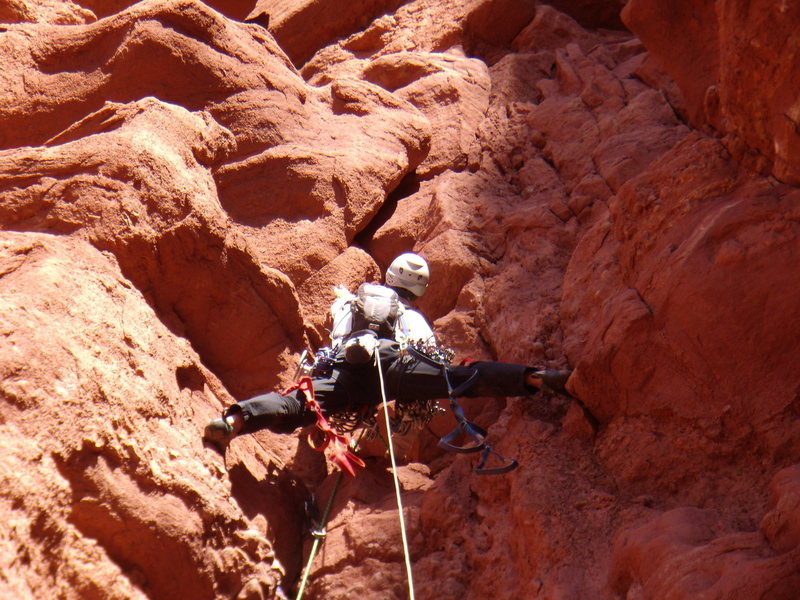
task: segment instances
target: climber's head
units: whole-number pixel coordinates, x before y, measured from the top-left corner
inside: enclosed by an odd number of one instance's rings
[[[429,268],[427,262],[420,255],[413,253],[404,253],[393,260],[386,272],[386,285],[396,290],[400,295],[409,299],[414,299],[423,295],[428,284],[429,278]]]

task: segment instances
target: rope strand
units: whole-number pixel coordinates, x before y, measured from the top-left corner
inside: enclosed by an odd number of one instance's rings
[[[302,600],[303,595],[310,575],[312,565],[316,554],[323,539],[328,534],[325,531],[329,514],[338,491],[344,472],[340,469],[337,474],[335,481],[324,510],[320,520],[320,528],[317,532],[313,532],[314,540],[304,572],[299,590],[295,600]],[[364,434],[364,430],[362,430],[358,438],[353,444],[353,450],[357,449]]]
[[[298,593],[297,592],[296,600],[302,599],[314,559],[322,540],[326,534],[324,531],[327,524],[327,519],[343,475],[343,471],[339,470],[336,477],[334,485],[329,497],[320,522],[320,528],[319,532],[314,532],[314,539]]]
[[[379,376],[387,433],[388,447],[391,461],[401,533],[409,591],[409,600],[415,600],[412,570],[402,503],[400,486],[391,431],[391,426],[382,368],[380,361],[379,349],[375,349],[376,364]],[[315,536],[296,599],[302,600],[315,556],[325,534],[320,534]],[[323,531],[343,474],[340,469],[321,519],[321,526]]]
[[[404,513],[402,504],[400,487],[392,439],[391,426],[381,363],[379,348],[375,348],[375,359],[378,372],[381,390],[387,434],[389,450],[391,460],[401,533],[409,590],[409,600],[415,600],[413,580],[410,556],[405,525]]]

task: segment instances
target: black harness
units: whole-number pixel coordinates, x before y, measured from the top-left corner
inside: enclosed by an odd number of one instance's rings
[[[439,439],[438,446],[450,452],[465,454],[481,452],[481,456],[475,469],[475,474],[486,475],[496,475],[508,473],[520,465],[517,460],[507,458],[496,451],[486,440],[488,436],[487,431],[467,418],[457,398],[474,384],[479,375],[476,371],[454,389],[447,369],[454,353],[450,349],[440,348],[416,347],[412,344],[408,344],[405,349],[409,357],[426,363],[440,370],[446,382],[450,408],[457,423],[456,429]],[[349,432],[362,425],[374,425],[374,416],[366,405],[349,411],[341,410],[336,414],[329,415],[330,422],[340,431]],[[338,361],[334,352],[329,348],[323,348],[317,354],[312,362],[306,362],[307,353],[304,353],[298,371],[314,377],[329,377]],[[418,407],[428,413],[426,423],[433,415],[436,402],[429,402],[423,407]],[[501,461],[501,466],[489,467],[485,466],[492,454]],[[463,447],[454,442],[463,436],[470,439]],[[407,432],[398,427],[399,423],[392,423],[392,429],[403,434]]]

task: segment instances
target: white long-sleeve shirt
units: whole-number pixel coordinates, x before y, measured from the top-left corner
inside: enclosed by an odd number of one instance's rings
[[[398,308],[398,314],[394,327],[394,340],[403,343],[414,340],[429,342],[435,342],[435,334],[426,319],[420,312],[401,303]],[[352,330],[353,322],[353,313],[351,307],[351,303],[357,300],[355,295],[341,288],[337,288],[337,298],[331,307],[331,313],[333,320],[333,324],[330,337],[331,341],[331,347],[335,349],[339,347]]]

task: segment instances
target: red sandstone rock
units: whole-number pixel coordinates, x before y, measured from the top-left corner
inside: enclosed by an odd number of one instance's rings
[[[775,555],[765,548],[764,539],[759,533],[729,531],[713,511],[685,508],[668,511],[642,527],[624,533],[616,542],[612,580],[612,587],[621,595],[637,594],[643,597],[695,598],[700,594],[708,598],[756,597],[793,598],[800,587],[800,576],[792,558],[789,554]]]
[[[708,125],[729,136],[728,149],[738,158],[766,173],[770,172],[780,180],[797,185],[800,181],[800,137],[796,85],[800,72],[800,51],[794,41],[799,10],[797,6],[787,3],[776,8],[771,4],[747,4],[702,2],[689,5],[676,2],[652,2],[648,0],[635,0],[627,4],[623,12],[623,20],[643,41],[675,79],[683,92],[691,121],[697,125]]]
[[[312,83],[329,81],[333,76],[340,76],[341,71],[360,67],[360,61],[400,52],[439,52],[466,46],[471,51],[487,44],[506,45],[523,29],[535,14],[535,3],[531,0],[414,0],[399,7],[394,13],[386,14],[374,20],[369,26],[339,42],[320,49],[302,68],[303,75]]]
[[[209,132],[200,132],[184,151],[184,160],[202,163],[202,182],[192,192],[177,175],[169,153],[159,152],[164,180],[148,174],[158,166],[147,164],[144,175],[124,176],[116,187],[129,188],[135,204],[145,202],[140,187],[162,199],[166,212],[155,209],[156,223],[150,225],[146,210],[135,207],[109,221],[77,216],[60,226],[58,218],[50,225],[68,231],[102,228],[95,236],[102,247],[121,247],[123,265],[153,296],[153,301],[208,352],[208,359],[224,372],[233,369],[250,373],[229,373],[236,393],[251,392],[273,381],[268,368],[285,350],[287,339],[274,337],[287,325],[294,346],[302,342],[302,327],[290,283],[278,272],[252,285],[242,273],[257,273],[269,264],[300,283],[320,266],[334,259],[376,210],[383,195],[400,180],[410,161],[421,161],[429,124],[413,107],[371,85],[359,82],[338,82],[320,90],[307,87],[257,26],[237,26],[190,2],[175,2],[171,7],[145,2],[108,20],[64,33],[57,29],[46,30],[51,37],[28,38],[13,30],[4,39],[25,61],[60,48],[60,55],[78,65],[90,58],[86,50],[113,38],[122,47],[107,59],[114,78],[109,82],[98,69],[88,77],[76,78],[64,69],[51,74],[32,70],[26,77],[30,87],[38,76],[42,96],[35,97],[16,85],[6,90],[3,102],[7,125],[2,135],[7,144],[37,144],[50,135],[48,156],[67,155],[62,160],[30,162],[38,155],[8,157],[29,164],[17,177],[46,179],[52,171],[72,173],[102,141],[64,143],[117,127],[130,117],[113,117],[113,106],[92,114],[98,99],[109,96],[127,99],[159,90],[156,74],[173,72],[176,78],[166,94],[168,100],[212,111],[199,115],[198,124],[209,123]],[[187,29],[212,25],[217,47],[202,46],[191,35],[167,34],[192,68],[181,67],[169,56],[156,68],[163,24],[176,19]],[[214,293],[231,294],[231,285],[242,287],[244,332],[227,317],[208,324],[208,310],[223,310],[227,302],[210,300]],[[229,267],[218,273],[195,271],[197,279],[184,276],[195,256],[223,254]],[[373,166],[354,162],[360,134],[368,130],[371,136]],[[273,109],[278,99],[255,84],[269,77],[284,97],[295,97],[280,116]],[[108,160],[119,162],[104,177],[139,169],[138,163],[126,164],[130,155],[111,151]],[[90,115],[52,138],[55,125],[77,116]],[[142,218],[146,236],[120,235],[120,228],[133,227]],[[130,135],[122,135],[122,143],[137,145],[142,134],[132,125]],[[175,128],[179,138],[193,127],[176,121],[158,127]],[[230,73],[221,96],[209,80]],[[375,135],[390,123],[407,132],[402,135]],[[136,54],[148,57],[153,75],[142,74]],[[313,153],[323,142],[321,130],[326,126],[331,152]],[[307,132],[286,144],[282,128]],[[61,86],[73,90],[71,103],[59,104]],[[179,204],[174,205],[162,181],[171,181]],[[171,260],[148,264],[146,256],[173,255]],[[271,328],[268,313],[276,310],[283,324]],[[127,34],[132,22],[143,23],[139,34]],[[313,254],[304,252],[308,239],[316,239]],[[307,219],[307,226],[289,227],[293,219]],[[136,111],[146,120],[151,103]],[[69,187],[94,185],[91,175],[88,182],[65,184]],[[94,163],[108,162],[101,156],[94,156]],[[34,187],[17,193],[28,197]],[[253,184],[259,176],[271,182]],[[193,202],[209,207],[192,209]],[[261,322],[260,331],[248,323]],[[268,311],[251,321],[256,312]]]
[[[437,418],[424,430],[397,442],[404,465],[400,472],[418,598],[477,598],[794,598],[800,585],[796,559],[800,523],[796,356],[798,222],[793,129],[770,115],[791,112],[794,47],[779,48],[771,33],[798,26],[791,8],[748,20],[734,5],[704,6],[690,28],[681,10],[630,2],[625,17],[642,42],[624,32],[587,29],[553,7],[517,0],[302,5],[297,14],[273,1],[271,28],[241,22],[254,7],[245,2],[144,1],[52,3],[3,4],[0,158],[0,511],[8,528],[0,537],[0,596],[18,598],[279,598],[296,583],[309,549],[303,505],[312,489],[321,509],[331,490],[330,467],[298,437],[265,432],[233,440],[225,461],[199,441],[204,424],[234,399],[288,384],[300,350],[324,344],[332,286],[376,279],[396,253],[413,249],[428,256],[434,278],[420,305],[457,355],[576,369],[570,385],[591,414],[564,398],[476,399],[463,403],[500,453],[520,460],[519,470],[499,478],[475,476],[475,457],[445,454],[435,441],[454,426],[451,415]],[[406,585],[393,488],[381,441],[371,441],[367,470],[344,484],[334,504],[325,546],[313,566],[307,598],[403,598]],[[786,184],[758,176],[736,159],[756,148]],[[562,6],[585,23],[601,24],[599,11],[619,5],[577,2]],[[680,121],[686,113],[728,135],[720,141]],[[313,11],[334,7],[339,22],[307,22]],[[288,57],[314,54],[298,74]],[[719,55],[702,51],[709,39],[719,40]],[[686,31],[682,45],[664,36]]]
[[[357,2],[350,0],[310,0],[302,2],[291,0],[257,0],[250,14],[254,16],[259,14],[268,16],[268,28],[296,65],[301,66],[319,49],[341,38],[363,29],[372,19],[395,9],[401,4],[403,0],[361,0]]]
[[[43,233],[4,231],[1,244],[4,354],[2,363],[3,513],[8,525],[1,557],[5,576],[1,585],[3,597],[66,597],[166,598],[184,594],[199,598],[236,593],[248,579],[273,590],[282,571],[266,538],[264,525],[250,524],[233,499],[220,502],[207,499],[228,497],[233,490],[220,460],[203,450],[192,423],[211,416],[229,396],[217,378],[206,369],[187,341],[166,328],[133,284],[123,276],[113,255],[96,249],[83,239]],[[251,445],[249,452],[264,452]]]
[[[112,252],[125,273],[140,287],[174,330],[190,338],[206,359],[239,392],[262,385],[264,364],[283,360],[286,345],[303,344],[303,325],[298,316],[299,304],[291,282],[282,273],[256,263],[244,245],[222,229],[229,221],[211,190],[214,186],[207,164],[213,164],[234,147],[233,137],[211,119],[149,98],[133,105],[109,105],[51,142],[51,147],[23,148],[2,153],[5,199],[1,209],[6,227],[44,229],[54,233],[83,235],[100,249]],[[220,297],[238,289],[241,305],[237,309]],[[225,255],[225,270],[209,269],[203,260],[218,261]],[[260,367],[252,362],[254,350],[266,360]],[[221,320],[209,319],[209,312],[229,313]],[[266,328],[261,332],[252,328],[253,319]]]
[[[620,16],[620,12],[627,3],[621,0],[610,2],[606,0],[549,0],[547,4],[569,15],[586,28],[603,28],[620,29],[624,28]]]
[[[84,4],[70,0],[43,0],[36,2],[26,2],[22,0],[9,0],[0,5],[0,23],[50,23],[60,25],[66,25],[87,23],[96,19],[93,12],[84,8]]]
[[[476,141],[476,125],[487,110],[489,102],[490,82],[488,70],[482,61],[449,55],[409,52],[402,52],[382,56],[368,63],[361,74],[364,78],[396,94],[416,107],[426,116],[437,133],[434,137],[428,155],[415,170],[417,176],[426,178],[445,169],[460,170],[465,168],[472,146]]]
[[[800,480],[798,476],[800,472],[800,467],[794,465],[777,473],[770,483],[770,495],[769,502],[771,509],[764,517],[760,524],[760,530],[769,541],[772,548],[777,552],[783,554],[793,552],[800,544],[800,529],[798,521],[800,514]]]
[[[704,103],[708,88],[716,84],[719,76],[719,41],[714,2],[701,2],[691,4],[650,2],[646,0],[634,0],[627,4],[622,14],[626,25],[643,40],[648,50],[656,57],[675,80],[683,93],[691,121],[697,125],[705,121]]]

